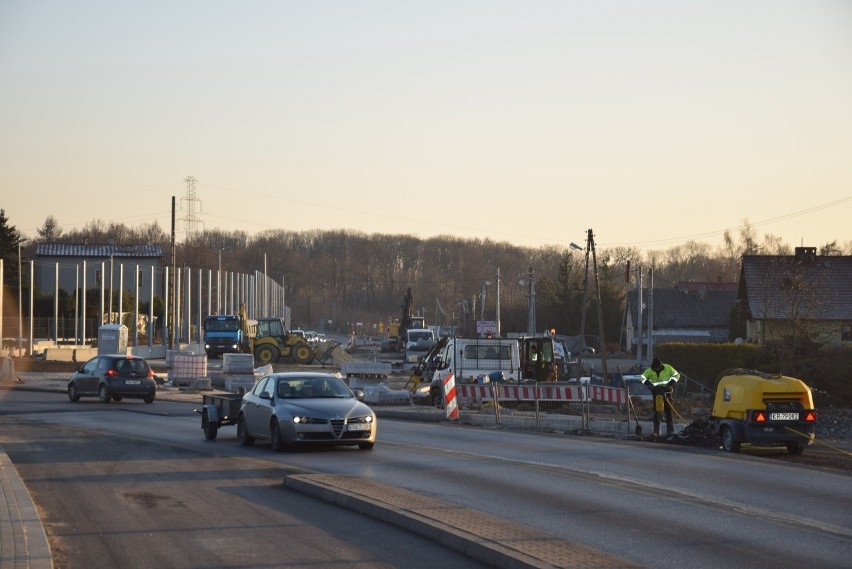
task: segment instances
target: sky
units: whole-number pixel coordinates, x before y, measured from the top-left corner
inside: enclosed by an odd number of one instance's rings
[[[193,218],[197,228],[256,233],[268,230],[333,230],[486,239],[527,247],[582,245],[590,228],[597,246],[661,250],[696,240],[720,247],[726,229],[736,236],[745,220],[761,236],[771,233],[792,246],[852,242],[852,2],[841,0],[448,1],[226,1],[0,0],[0,205],[12,225],[31,238],[51,215],[63,230],[81,229],[95,219],[135,226],[156,222],[170,234],[174,197],[179,241]],[[197,179],[190,196],[187,177]]]

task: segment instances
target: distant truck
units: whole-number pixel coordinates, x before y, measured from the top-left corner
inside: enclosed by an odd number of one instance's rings
[[[787,376],[766,374],[751,370],[737,369],[732,373],[721,378],[717,387],[712,414],[714,430],[721,436],[723,450],[737,453],[743,443],[765,446],[784,445],[790,454],[800,455],[806,446],[812,444],[817,417],[810,388],[801,380]]]
[[[206,354],[211,359],[226,353],[238,353],[247,351],[248,343],[242,318],[238,315],[210,315],[205,319],[203,331],[203,340]]]
[[[435,331],[429,328],[420,328],[416,329],[408,329],[406,332],[405,355],[405,360],[415,364],[418,359],[430,351],[435,345],[437,340]]]

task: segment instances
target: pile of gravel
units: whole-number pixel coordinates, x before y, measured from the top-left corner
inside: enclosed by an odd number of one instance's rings
[[[852,409],[825,408],[827,409],[817,409],[818,413],[818,420],[815,432],[817,439],[828,441],[845,441],[852,442]]]

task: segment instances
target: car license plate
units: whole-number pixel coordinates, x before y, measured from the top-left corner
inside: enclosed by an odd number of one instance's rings
[[[370,423],[353,423],[346,426],[349,431],[370,431]]]
[[[769,419],[773,421],[799,420],[799,413],[771,413]]]
[[[125,385],[139,385],[141,384],[141,380],[135,379],[128,379],[130,380],[125,380]]]

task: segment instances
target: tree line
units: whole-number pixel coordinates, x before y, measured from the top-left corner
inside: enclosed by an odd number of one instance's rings
[[[642,251],[635,247],[595,248],[587,263],[590,241],[585,251],[555,246],[531,248],[485,239],[462,239],[449,234],[425,239],[403,234],[372,234],[351,230],[306,231],[268,230],[251,235],[245,232],[208,229],[188,237],[175,245],[176,266],[218,270],[245,273],[261,271],[284,284],[286,304],[291,307],[294,326],[336,332],[349,331],[353,323],[362,323],[365,329],[400,318],[404,295],[409,287],[414,294],[414,313],[425,316],[428,324],[456,325],[465,333],[474,333],[476,320],[496,320],[499,270],[500,319],[502,332],[526,332],[529,301],[534,291],[537,331],[551,330],[568,335],[580,334],[584,289],[590,294],[586,312],[586,334],[595,334],[599,327],[596,305],[594,269],[597,273],[605,336],[610,342],[619,338],[625,317],[627,289],[635,287],[636,270],[653,268],[655,288],[675,287],[679,282],[737,282],[742,254],[792,255],[794,249],[772,234],[761,239],[745,219],[738,235],[725,232],[719,247],[693,241],[662,250]],[[133,227],[95,219],[79,230],[63,231],[54,216],[48,216],[35,237],[22,243],[22,255],[30,259],[36,243],[99,244],[160,244],[167,258],[171,250],[171,238],[156,222]],[[13,307],[18,285],[18,247],[24,237],[0,209],[0,256],[5,260],[4,291],[14,301],[3,305]],[[852,241],[841,246],[835,241],[818,248],[821,255],[852,254]]]

